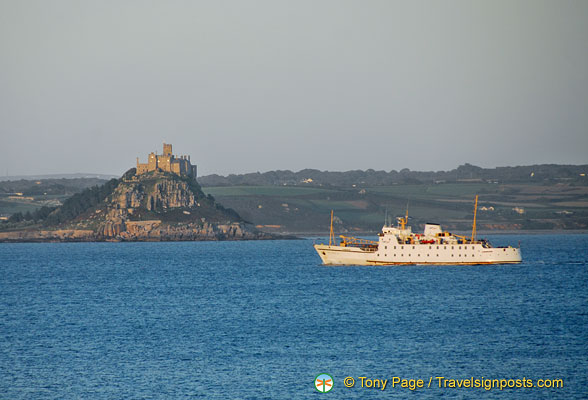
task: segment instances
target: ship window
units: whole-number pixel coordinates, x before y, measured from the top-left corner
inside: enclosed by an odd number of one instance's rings
[[[429,249],[432,249],[432,246],[429,246]]]
[[[444,249],[447,249],[447,246],[444,246]]]
[[[429,257],[429,254],[427,254],[427,257]]]
[[[436,249],[439,249],[439,246],[436,246]]]
[[[394,246],[394,249],[396,249],[396,246]]]
[[[461,253],[457,256],[461,257]]]
[[[396,254],[394,254],[394,257],[396,257]]]
[[[454,257],[454,254],[451,254],[452,257]]]
[[[417,257],[420,257],[420,254],[417,254]]]
[[[385,257],[387,257],[387,254],[385,254]]]
[[[385,246],[385,249],[387,249],[387,246]]]
[[[439,254],[437,254],[437,257],[439,257]]]
[[[451,246],[452,251],[454,248],[454,246]]]
[[[412,256],[410,255],[412,254],[408,254],[408,257]]]
[[[459,249],[461,249],[461,246],[459,246]]]
[[[401,249],[403,249],[403,246],[401,246]]]
[[[503,251],[506,251],[506,249],[503,249]]]
[[[415,246],[412,246],[412,249],[415,249]]]

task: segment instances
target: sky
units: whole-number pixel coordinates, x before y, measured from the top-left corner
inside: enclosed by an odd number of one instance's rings
[[[200,175],[312,168],[334,171],[359,169],[394,170],[449,170],[465,163],[488,167],[549,163],[588,164],[588,1],[494,0],[490,1],[296,0],[127,1],[0,0],[0,175],[52,174],[81,172],[120,175],[152,151],[162,152],[162,142],[172,143],[176,154],[189,154]]]

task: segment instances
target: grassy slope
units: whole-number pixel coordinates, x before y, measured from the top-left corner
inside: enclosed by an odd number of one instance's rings
[[[466,230],[470,229],[473,212],[473,200],[476,194],[480,196],[479,207],[494,207],[494,211],[478,211],[479,229],[586,229],[588,222],[588,187],[564,185],[547,186],[527,184],[448,183],[444,184],[413,184],[366,188],[362,195],[359,188],[348,189],[334,188],[274,186],[239,186],[202,188],[207,193],[211,193],[221,203],[234,209],[246,219],[258,225],[280,225],[280,230],[295,232],[323,232],[328,229],[329,213],[332,208],[343,223],[337,225],[341,231],[377,231],[383,223],[386,209],[391,216],[402,216],[408,202],[413,227],[428,222],[436,222],[453,229]],[[519,214],[512,210],[515,206],[525,208],[525,214]],[[564,210],[573,214],[560,214]]]

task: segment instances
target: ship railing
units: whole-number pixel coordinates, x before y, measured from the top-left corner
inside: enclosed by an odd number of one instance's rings
[[[378,242],[376,241],[366,239],[351,237],[340,235],[341,239],[340,246],[343,247],[347,247],[370,248],[374,248],[374,249],[378,247]]]

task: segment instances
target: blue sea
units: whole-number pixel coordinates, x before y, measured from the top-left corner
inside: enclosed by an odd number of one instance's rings
[[[495,245],[522,244],[523,264],[495,266],[324,267],[312,246],[314,240],[227,242],[0,244],[0,399],[321,399],[440,398],[455,399],[588,399],[588,235],[498,235],[489,237]],[[439,376],[448,380],[491,379],[519,380],[562,379],[563,388],[465,388],[439,387]],[[321,393],[315,387],[315,377],[326,373],[333,379],[331,392]],[[393,378],[423,380],[424,387],[413,390],[392,384]],[[385,389],[368,388],[369,379],[389,379]],[[354,377],[355,387],[345,387],[344,378]]]

